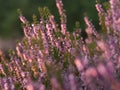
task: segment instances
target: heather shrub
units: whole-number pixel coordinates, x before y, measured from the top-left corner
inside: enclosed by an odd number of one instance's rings
[[[86,24],[86,28],[85,30],[87,35],[86,39],[82,37],[82,30],[80,26],[79,22],[76,22],[75,27],[75,31],[69,32],[67,28],[67,18],[64,8],[63,10],[63,5],[62,0],[56,0],[56,4],[60,17],[60,24],[57,24],[54,19],[54,15],[52,15],[47,7],[40,8],[38,9],[40,14],[40,20],[33,14],[33,23],[30,23],[23,15],[19,9],[19,16],[22,23],[23,31],[24,31],[24,35],[23,39],[16,44],[16,51],[10,50],[9,53],[9,59],[5,58],[0,50],[0,76],[1,74],[0,81],[0,88],[3,90],[60,90],[119,90],[120,86],[120,42],[120,0],[111,0],[107,3],[107,7],[103,9],[101,4],[97,1],[96,7],[98,14],[101,29],[99,34],[94,26],[87,16],[83,17]]]

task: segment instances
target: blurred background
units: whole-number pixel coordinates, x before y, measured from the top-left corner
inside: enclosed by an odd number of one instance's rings
[[[24,16],[31,22],[32,22],[32,15],[35,14],[39,17],[38,11],[38,7],[40,7],[47,6],[50,10],[53,15],[55,15],[55,18],[58,23],[59,21],[59,17],[57,9],[55,4],[55,0],[0,0],[0,49],[8,50],[10,48],[14,48],[15,46],[15,42],[16,40],[20,40],[22,38],[23,34],[21,26],[21,22],[19,21],[19,17],[17,11],[17,9],[21,9],[23,13]],[[84,24],[83,17],[86,13],[92,21],[95,26],[98,27],[98,23],[97,10],[96,12],[95,6],[96,0],[63,0],[64,6],[64,7],[66,10],[68,21],[68,30],[70,31],[74,30],[75,23],[76,21],[80,21],[80,25],[83,30],[84,30],[85,26]],[[104,1],[106,0],[102,0]]]

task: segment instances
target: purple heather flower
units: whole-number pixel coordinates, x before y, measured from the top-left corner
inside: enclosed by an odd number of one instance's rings
[[[49,18],[49,20],[52,25],[52,27],[55,31],[56,33],[57,26],[55,22],[54,17],[52,14]]]
[[[93,34],[94,35],[97,37],[99,36],[95,29],[93,24],[92,24],[90,20],[89,22],[88,16],[87,18],[85,15],[84,20],[87,26],[86,33],[89,35]]]
[[[27,19],[22,15],[19,16],[21,17],[19,17],[22,23],[25,24],[27,23]]]
[[[120,1],[118,0],[110,0],[111,10],[113,22],[113,28],[118,31],[120,32]]]
[[[0,77],[0,89],[4,90],[14,90],[16,85],[14,84],[20,84],[20,89],[35,90],[58,90],[56,89],[63,90],[100,90],[119,90],[120,88],[119,78],[120,68],[120,36],[118,31],[120,31],[120,24],[119,26],[120,18],[120,0],[110,0],[110,4],[111,8],[107,10],[103,10],[100,4],[96,4],[96,8],[99,14],[103,14],[103,18],[105,19],[105,24],[107,28],[106,28],[109,32],[102,34],[97,33],[95,28],[91,21],[85,15],[84,20],[87,26],[86,31],[88,36],[84,40],[81,34],[81,29],[77,28],[72,33],[67,31],[67,17],[63,8],[62,0],[56,0],[56,5],[58,9],[60,16],[60,29],[54,19],[53,15],[49,15],[47,19],[41,18],[37,25],[36,23],[28,24],[28,22],[24,16],[20,15],[20,21],[24,24],[23,29],[25,37],[24,36],[23,40],[16,45],[16,53],[11,53],[10,60],[8,61],[4,58],[2,53],[0,50],[0,58],[1,62],[0,67],[0,73],[4,74],[4,77]],[[43,48],[41,50],[41,43],[43,44]],[[6,70],[6,66],[7,68],[9,70]],[[10,73],[7,75],[8,71]]]
[[[100,4],[96,4],[96,8],[99,14],[103,13],[105,11],[102,9],[102,5]]]
[[[56,0],[56,5],[61,16],[63,13],[63,5],[62,0]]]

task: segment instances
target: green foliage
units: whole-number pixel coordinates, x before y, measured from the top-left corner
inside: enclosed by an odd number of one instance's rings
[[[47,20],[51,14],[50,13],[49,9],[46,7],[41,8],[43,7],[39,7],[38,10],[41,18]]]
[[[39,22],[36,15],[34,13],[32,17],[33,18],[33,22],[34,24],[38,24]]]
[[[21,83],[20,85],[20,83],[16,83],[15,86],[15,90],[20,90]]]
[[[108,32],[107,31],[107,29],[105,23],[105,17],[103,13],[104,13],[104,12],[100,14],[99,13],[99,17],[100,25],[102,30],[100,30],[104,33]]]

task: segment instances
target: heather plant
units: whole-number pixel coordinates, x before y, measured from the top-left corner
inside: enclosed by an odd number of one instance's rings
[[[0,86],[1,90],[119,90],[120,88],[120,19],[120,0],[111,0],[107,3],[107,7],[103,9],[102,3],[98,2],[96,4],[96,8],[98,12],[98,15],[101,28],[99,34],[96,29],[92,23],[87,16],[83,17],[86,24],[86,29],[85,29],[87,36],[86,38],[82,37],[82,30],[80,26],[79,22],[76,22],[75,27],[75,31],[69,32],[67,28],[67,17],[63,5],[62,0],[56,0],[56,4],[60,17],[60,24],[56,23],[55,18],[54,20],[54,15],[52,15],[47,7],[40,8],[38,9],[40,14],[40,19],[37,19],[37,15],[33,15],[33,23],[30,23],[23,15],[19,9],[20,19],[22,24],[24,35],[23,39],[16,44],[16,51],[10,50],[9,53],[9,59],[5,58],[0,50],[0,76],[1,74],[0,81]]]

